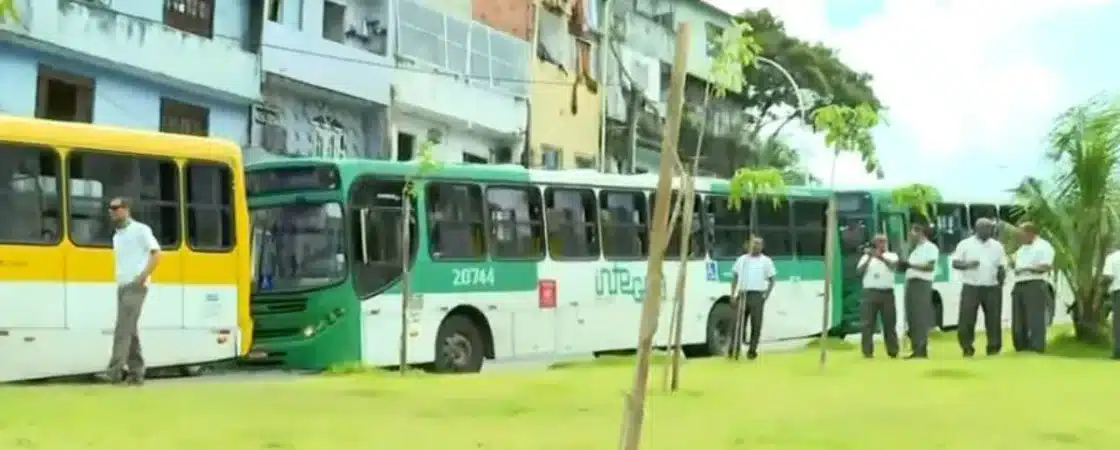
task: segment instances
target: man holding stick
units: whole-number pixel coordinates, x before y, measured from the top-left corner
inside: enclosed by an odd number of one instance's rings
[[[741,255],[736,261],[733,267],[731,298],[737,310],[735,327],[729,348],[730,355],[737,359],[748,322],[750,327],[747,358],[751,360],[756,359],[763,318],[764,305],[775,284],[776,269],[771,259],[763,253],[763,240],[759,237],[752,237],[747,247],[748,253]]]

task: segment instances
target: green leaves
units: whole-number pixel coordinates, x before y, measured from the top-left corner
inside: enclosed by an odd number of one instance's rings
[[[729,207],[733,210],[740,210],[742,201],[746,199],[753,199],[763,194],[772,195],[772,200],[777,204],[784,195],[787,188],[783,172],[775,168],[768,167],[764,168],[742,168],[737,170],[730,181]]]
[[[1112,245],[1113,238],[1120,230],[1120,101],[1103,98],[1096,98],[1068,110],[1056,119],[1050,135],[1047,156],[1057,169],[1050,180],[1027,178],[1014,190],[1017,203],[1022,209],[1021,220],[1030,221],[1038,226],[1043,237],[1050,241],[1055,250],[1055,273],[1069,283],[1078,306],[1077,323],[1078,337],[1083,338],[1102,325],[1103,315],[1103,293],[1098,279],[1106,252]]]
[[[413,182],[415,179],[422,178],[429,173],[439,169],[440,163],[434,159],[433,152],[438,143],[432,139],[428,139],[419,144],[417,154],[418,166],[416,170],[412,175],[408,176],[403,190],[403,194],[410,197],[415,197]]]
[[[913,184],[903,185],[891,190],[890,195],[891,202],[896,206],[915,210],[929,222],[931,219],[931,213],[933,208],[941,200],[941,196],[938,190],[934,187],[929,185],[918,183],[911,183]]]
[[[731,28],[725,30],[716,43],[720,50],[718,54],[713,58],[710,69],[711,75],[711,82],[709,88],[713,97],[718,98],[724,97],[728,91],[740,92],[745,82],[744,75],[744,68],[753,65],[757,55],[761,52],[761,48],[754,37],[751,25],[744,21],[735,21]]]
[[[15,0],[0,0],[0,23],[6,23],[9,19],[13,22],[18,22],[21,20],[18,12],[15,6]]]
[[[831,147],[836,154],[843,152],[854,152],[859,154],[868,173],[881,173],[881,169],[876,152],[876,148],[871,131],[880,121],[878,113],[868,104],[862,104],[854,108],[840,105],[829,105],[821,108],[813,113],[814,127],[819,131],[823,131],[826,146]]]

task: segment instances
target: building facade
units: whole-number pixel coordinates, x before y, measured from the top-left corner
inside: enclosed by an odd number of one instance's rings
[[[6,17],[0,24],[0,113],[223,137],[242,144],[247,141],[250,105],[260,97],[260,70],[253,21],[248,2],[197,0],[14,0],[16,17]]]
[[[391,1],[385,0],[328,0],[316,2],[287,0],[265,0],[264,5],[260,57],[263,75],[260,101],[253,106],[247,151],[249,161],[280,157],[301,156],[384,159],[393,156],[388,130],[390,95],[394,69],[390,51],[393,42]]]

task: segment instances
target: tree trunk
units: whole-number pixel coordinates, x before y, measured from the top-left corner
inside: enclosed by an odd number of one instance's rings
[[[1107,327],[1102,298],[1094,293],[1083,294],[1079,296],[1070,310],[1071,318],[1074,324],[1075,338],[1079,341],[1095,345],[1102,345],[1110,342],[1110,334]],[[1055,305],[1056,309],[1064,305]]]
[[[693,174],[682,174],[681,181],[686,184],[683,191],[683,206],[679,209],[683,219],[680,240],[680,256],[671,314],[669,344],[671,355],[663,377],[663,390],[676,391],[679,387],[680,360],[682,351],[681,341],[683,314],[687,282],[688,264],[690,256],[690,238],[692,227],[694,204],[694,182],[692,176],[696,170],[693,168]]]
[[[411,181],[406,181],[406,195],[402,195],[402,239],[401,258],[402,262],[400,328],[399,343],[399,369],[402,376],[406,373],[407,366],[407,338],[408,334],[407,323],[408,308],[412,294],[410,271],[411,230],[410,223],[412,198],[414,186]]]
[[[679,25],[676,37],[675,56],[670,83],[668,118],[665,125],[665,138],[662,143],[656,203],[654,207],[654,228],[651,234],[646,280],[646,293],[643,301],[636,363],[632,385],[625,402],[623,424],[619,444],[621,450],[638,450],[641,438],[653,341],[657,326],[662,292],[662,265],[664,256],[671,195],[673,166],[676,161],[677,145],[679,138],[690,33],[690,26],[686,21]]]

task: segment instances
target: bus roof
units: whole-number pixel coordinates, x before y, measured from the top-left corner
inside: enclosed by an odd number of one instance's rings
[[[611,187],[656,190],[658,175],[653,173],[639,174],[625,174],[603,173],[590,169],[570,169],[562,170],[528,169],[516,164],[475,164],[442,162],[425,174],[425,178],[473,180],[487,182],[532,182],[559,185],[589,187]],[[360,159],[327,159],[311,157],[300,157],[256,162],[246,167],[248,171],[317,164],[332,164],[339,168],[340,175],[349,178],[366,173],[375,173],[400,176],[416,175],[420,167],[419,161],[399,161]],[[696,177],[696,191],[701,192],[728,193],[729,181],[711,177]],[[827,197],[829,190],[820,187],[790,186],[785,195],[797,197]],[[680,188],[680,178],[674,178],[673,183],[674,188]]]
[[[242,156],[240,147],[231,140],[129,129],[112,126],[50,120],[4,115],[0,115],[0,141],[35,144],[54,147],[81,148],[173,157],[195,157],[239,163]]]

